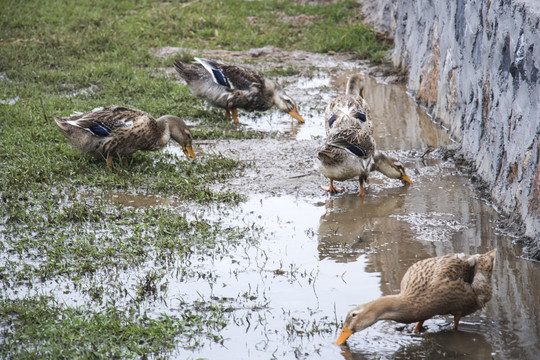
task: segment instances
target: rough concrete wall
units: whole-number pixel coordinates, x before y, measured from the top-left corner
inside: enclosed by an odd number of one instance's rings
[[[474,166],[481,177],[489,186],[492,197],[499,207],[519,221],[525,236],[531,237],[540,247],[540,111],[540,0],[398,0],[365,0],[363,5],[367,20],[380,29],[390,30],[394,34],[395,46],[392,58],[394,65],[408,70],[408,87],[422,104],[426,105],[434,117],[450,130],[451,135],[461,143],[461,151]]]

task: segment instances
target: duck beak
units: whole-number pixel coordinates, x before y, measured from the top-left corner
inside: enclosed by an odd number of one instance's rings
[[[412,184],[412,182],[409,178],[404,172],[403,174],[400,180],[401,180],[405,183]]]
[[[183,147],[183,150],[185,154],[188,159],[191,157],[192,159],[196,159],[195,153],[190,145],[188,145]]]
[[[353,333],[353,331],[349,329],[345,324],[340,334],[335,342],[335,344],[340,345],[344,343]]]
[[[306,122],[304,120],[298,112],[296,108],[296,107],[291,111],[289,113],[290,115],[301,123],[302,123]]]

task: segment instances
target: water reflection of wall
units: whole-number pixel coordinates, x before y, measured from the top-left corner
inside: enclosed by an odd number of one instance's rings
[[[508,243],[508,239],[500,238],[498,247],[504,249],[498,253],[494,276],[494,295],[486,310],[488,318],[492,320],[501,331],[497,332],[487,332],[492,343],[500,344],[497,349],[500,354],[497,358],[506,359],[540,359],[540,264],[518,258],[518,250],[514,251],[509,247],[505,249],[504,245]]]
[[[386,150],[417,150],[431,146],[436,147],[451,143],[445,130],[435,125],[425,111],[417,106],[411,98],[407,95],[403,86],[390,84],[382,84],[372,77],[364,76],[364,96],[370,107],[372,118],[375,124],[375,136],[378,148]],[[353,72],[344,72],[333,78],[332,84],[339,89],[344,89],[348,78]]]

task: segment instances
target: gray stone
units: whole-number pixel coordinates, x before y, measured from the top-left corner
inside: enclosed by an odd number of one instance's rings
[[[394,35],[395,43],[392,59],[394,66],[408,70],[407,85],[418,101],[427,107],[435,119],[449,129],[451,135],[461,146],[462,153],[488,187],[492,198],[500,209],[511,216],[519,226],[522,233],[540,247],[540,113],[538,107],[540,103],[540,0],[458,0],[454,1],[432,0],[365,0],[363,9],[367,20],[378,29],[386,29]]]

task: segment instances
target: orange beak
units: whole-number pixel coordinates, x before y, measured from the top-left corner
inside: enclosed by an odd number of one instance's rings
[[[190,156],[192,159],[196,159],[195,153],[190,145],[185,145],[187,146],[183,147],[183,150],[186,155],[186,156],[189,160]]]
[[[344,343],[353,333],[353,331],[349,329],[345,324],[340,334],[335,342],[335,344],[340,345]]]
[[[296,108],[296,107],[291,111],[289,113],[290,115],[301,123],[302,123],[306,122],[304,120],[298,112]]]
[[[412,182],[409,178],[404,172],[403,175],[401,178],[402,181],[409,184],[412,184]]]

